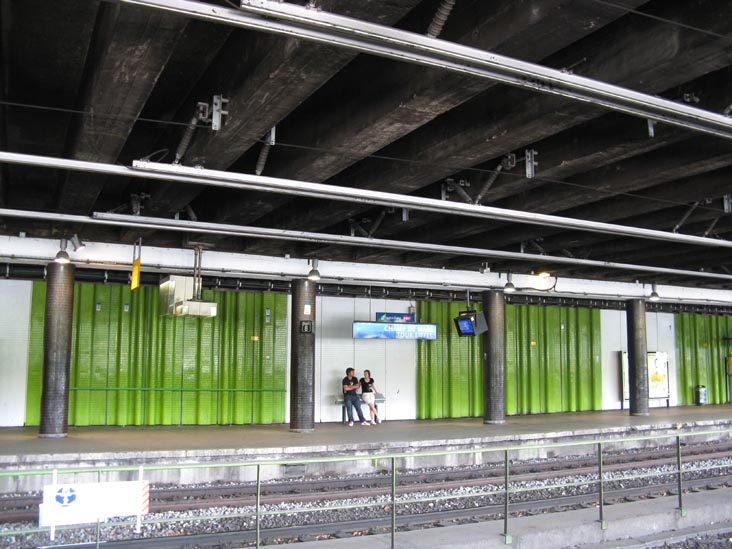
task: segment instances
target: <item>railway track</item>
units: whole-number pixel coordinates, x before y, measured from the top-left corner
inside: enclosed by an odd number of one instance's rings
[[[391,516],[363,518],[352,521],[268,528],[261,529],[259,545],[275,545],[327,539],[347,538],[359,535],[389,533],[391,528]],[[138,548],[150,549],[211,548],[255,546],[258,533],[253,529],[194,535],[147,538],[119,541],[105,541],[104,546],[115,549]],[[485,506],[417,514],[401,514],[396,517],[397,532],[425,528],[449,526],[469,522],[477,522],[503,519],[504,503],[500,502]],[[510,503],[510,517],[534,514],[558,512],[580,508],[597,507],[598,501],[597,493]],[[606,496],[604,502],[608,506],[646,498],[667,497],[675,496],[675,484],[667,483],[655,486],[650,492],[648,487],[619,489]],[[723,487],[732,488],[732,476],[727,476],[715,480],[703,479],[688,482],[685,491],[715,490]],[[78,548],[96,547],[95,543],[75,544]],[[48,545],[45,549],[59,549],[64,546]]]
[[[410,529],[470,520],[489,520],[501,517],[503,512],[505,472],[502,464],[491,464],[486,466],[417,473],[398,473],[395,491],[398,499],[397,528]],[[351,535],[355,532],[374,533],[388,531],[391,526],[390,500],[392,477],[387,472],[372,476],[341,479],[307,480],[266,483],[261,486],[260,503],[264,508],[286,505],[295,507],[357,499],[387,502],[378,509],[383,516],[367,516],[352,523],[340,520],[335,524],[315,524],[306,526],[265,528],[262,543],[278,543],[290,539],[313,539]],[[511,513],[540,513],[579,506],[597,505],[598,466],[595,458],[573,458],[536,461],[527,463],[510,463]],[[609,503],[669,493],[677,489],[673,479],[677,461],[676,450],[657,450],[603,455],[605,501]],[[161,487],[152,489],[151,515],[217,508],[253,508],[256,501],[256,485],[237,485],[179,488]],[[403,501],[420,502],[420,494],[471,488],[477,489],[476,502],[463,509],[427,513],[423,510],[413,515],[403,508]],[[0,499],[0,523],[36,523],[40,496],[19,496]],[[695,465],[709,460],[732,459],[732,445],[702,445],[698,447],[684,447],[683,468],[691,470]],[[574,478],[590,479],[574,483],[585,485],[587,493],[532,499],[530,489],[520,488],[525,483],[542,482],[561,493],[564,480],[571,483]],[[726,476],[728,471],[715,470],[706,478],[694,478],[701,473],[684,472],[684,488],[693,490],[732,487],[732,477]],[[634,470],[665,467],[663,484],[632,488],[621,487],[623,474]],[[236,531],[202,534],[200,547],[214,546],[228,538],[228,543],[248,544],[254,542],[256,534],[250,526]],[[180,547],[180,540],[156,538],[121,542],[105,542],[120,547],[138,547],[144,542],[144,547]],[[197,536],[186,536],[186,546],[197,546]],[[613,473],[619,473],[620,480],[606,478]],[[317,515],[317,507],[306,511]],[[241,515],[252,515],[244,510]]]

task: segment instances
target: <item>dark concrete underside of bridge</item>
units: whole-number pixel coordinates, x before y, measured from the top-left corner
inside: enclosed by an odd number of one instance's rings
[[[138,158],[173,164],[177,150],[184,151],[179,164],[235,172],[275,177],[511,209],[724,240],[732,233],[729,195],[732,191],[732,140],[616,112],[593,104],[507,85],[479,77],[407,63],[329,45],[196,19],[147,7],[92,0],[3,0],[0,4],[2,39],[0,149],[4,151],[128,166]],[[532,261],[220,236],[90,225],[74,226],[35,219],[0,218],[0,234],[58,238],[75,231],[85,239],[179,247],[196,240],[221,251],[403,265],[524,272],[548,269],[561,276],[606,280],[638,280],[724,288],[726,281],[551,263],[543,255],[730,274],[732,249],[519,223],[373,205],[3,163],[0,167],[0,207],[63,214],[120,213],[506,251],[531,254]],[[720,113],[732,104],[732,3],[727,0],[456,0],[438,38]],[[424,35],[443,0],[318,0],[319,9]],[[217,94],[229,100],[223,128],[215,132],[207,120],[198,120],[188,147],[180,147],[200,102],[210,104]],[[526,177],[525,150],[537,151],[535,177]],[[265,160],[262,153],[273,127],[277,129]],[[209,2],[230,9],[228,2]]]

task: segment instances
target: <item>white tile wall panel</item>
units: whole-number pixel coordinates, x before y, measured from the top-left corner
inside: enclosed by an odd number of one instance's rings
[[[0,360],[0,426],[23,426],[25,419],[25,409],[28,356],[28,351],[32,282],[26,281],[2,280],[0,284]]]

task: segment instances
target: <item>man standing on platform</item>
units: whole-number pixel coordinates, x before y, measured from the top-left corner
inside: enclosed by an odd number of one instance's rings
[[[346,377],[343,378],[343,386],[344,404],[346,408],[349,424],[348,422],[349,427],[353,426],[353,408],[355,407],[362,426],[367,426],[371,424],[366,421],[361,408],[361,402],[357,390],[360,386],[360,382],[354,375],[354,368],[349,367],[346,371]]]

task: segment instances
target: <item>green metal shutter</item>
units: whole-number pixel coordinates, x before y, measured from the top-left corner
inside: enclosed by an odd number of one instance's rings
[[[287,324],[287,295],[270,293],[203,291],[203,299],[218,303],[218,316],[214,318],[180,317],[162,317],[158,315],[158,289],[145,287],[132,292],[125,286],[77,283],[75,287],[71,361],[69,423],[75,425],[245,424],[283,422],[285,415]],[[42,344],[45,309],[45,282],[36,282],[33,288],[31,319],[26,425],[37,425],[39,421],[43,352]]]
[[[600,337],[600,311],[596,309],[572,308],[550,306],[544,307],[508,304],[505,310],[505,407],[508,415],[601,409],[602,399]],[[417,418],[465,417],[479,417],[483,415],[483,337],[458,338],[451,321],[464,306],[459,303],[418,302],[419,321],[438,323],[438,340],[418,342]]]
[[[729,388],[729,378],[726,373],[726,357],[732,354],[732,316],[716,316],[684,313],[675,315],[676,367],[678,399],[679,405],[695,404],[695,389],[699,384],[706,387],[707,404],[720,404],[730,401]]]
[[[46,284],[42,282],[34,282],[32,286],[30,321],[28,368],[26,394],[26,402],[25,425],[40,425],[40,407],[43,378],[43,367],[44,351],[43,347],[44,333],[43,329],[45,316]]]

